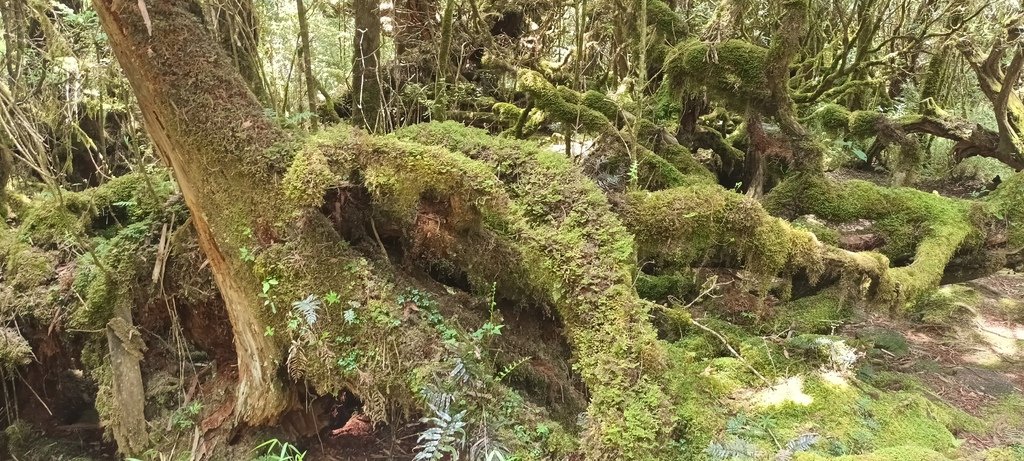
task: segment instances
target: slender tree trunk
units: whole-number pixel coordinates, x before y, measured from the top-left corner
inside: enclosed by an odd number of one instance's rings
[[[441,26],[441,42],[438,55],[437,68],[437,76],[435,102],[432,117],[435,120],[445,120],[447,116],[448,103],[447,98],[447,87],[452,83],[451,54],[451,50],[453,37],[453,20],[455,5],[454,0],[447,0]]]
[[[296,0],[301,43],[302,68],[306,87],[306,91],[308,110],[310,114],[311,125],[313,129],[317,129],[318,123],[316,113],[317,112],[316,95],[317,87],[312,68],[311,61],[311,53],[308,24],[307,11],[303,0]]]
[[[352,87],[352,111],[353,123],[372,132],[376,132],[383,128],[381,121],[381,87],[378,69],[379,63],[379,52],[381,44],[381,26],[379,14],[379,0],[354,0],[355,20],[355,28],[353,42]]]
[[[221,44],[232,58],[236,67],[259,101],[266,106],[270,106],[269,93],[263,76],[262,65],[259,55],[259,28],[256,15],[253,9],[252,0],[226,0],[219,3],[216,13],[216,20],[217,30]]]
[[[259,217],[273,214],[275,202],[259,199],[273,195],[273,176],[263,151],[283,138],[281,132],[265,117],[262,107],[194,13],[195,3],[185,0],[146,2],[152,26],[151,35],[135,3],[110,0],[92,1],[113,50],[136,95],[148,133],[165,163],[170,166],[192,215],[192,221],[224,301],[231,325],[238,359],[238,383],[234,410],[237,417],[252,425],[272,423],[292,402],[277,376],[283,360],[283,348],[264,333],[265,323],[260,317],[259,281],[238,254],[251,241],[250,230],[266,227]]]

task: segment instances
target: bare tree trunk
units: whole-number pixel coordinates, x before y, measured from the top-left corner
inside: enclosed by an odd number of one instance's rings
[[[195,3],[185,0],[147,2],[152,34],[135,4],[108,0],[92,1],[115,54],[133,88],[152,141],[166,164],[171,167],[190,211],[201,248],[205,251],[231,323],[238,360],[238,381],[235,416],[252,425],[271,423],[291,404],[291,398],[277,378],[283,359],[283,348],[264,334],[265,323],[259,315],[259,280],[239,256],[241,248],[248,244],[247,231],[267,226],[258,218],[274,211],[274,202],[259,199],[272,194],[272,175],[263,152],[282,138],[282,133],[264,116],[262,107],[194,13]]]
[[[253,9],[252,0],[227,0],[221,2],[215,7],[215,11],[217,31],[221,44],[231,57],[236,67],[260,102],[266,106],[270,106],[269,95],[264,78],[259,53],[259,28],[256,15]]]
[[[381,44],[381,28],[378,0],[354,0],[355,22],[355,29],[353,43],[352,88],[352,111],[353,123],[372,132],[376,132],[385,127],[381,122],[381,88],[378,69],[379,65],[379,52]]]
[[[437,70],[437,77],[435,99],[432,117],[435,120],[446,120],[448,105],[447,96],[447,87],[452,83],[451,54],[453,27],[453,20],[455,5],[454,0],[447,0],[441,26],[441,45],[438,53]]]

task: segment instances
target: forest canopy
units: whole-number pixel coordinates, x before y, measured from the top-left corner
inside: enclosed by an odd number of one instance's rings
[[[443,0],[0,0],[0,383],[0,458],[178,460],[687,460],[1008,461],[1024,459],[1024,9],[1018,0]]]

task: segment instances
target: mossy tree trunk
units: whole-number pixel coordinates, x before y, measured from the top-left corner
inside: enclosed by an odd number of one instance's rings
[[[355,28],[353,42],[352,87],[352,112],[353,124],[366,129],[371,132],[376,132],[383,127],[380,119],[382,99],[380,78],[378,71],[381,42],[381,25],[379,15],[379,0],[354,0]]]
[[[790,67],[800,50],[800,41],[806,32],[808,19],[808,0],[786,0],[782,5],[784,12],[766,57],[765,76],[769,87],[768,112],[775,116],[783,133],[789,138],[794,149],[794,166],[797,171],[811,173],[821,173],[823,168],[823,151],[812,139],[809,132],[800,122],[797,114],[796,107],[789,91]]]
[[[115,54],[135,92],[148,131],[157,150],[172,169],[192,216],[192,221],[227,309],[237,353],[239,381],[236,394],[235,415],[249,424],[271,423],[291,402],[277,376],[284,351],[264,334],[265,325],[255,308],[260,305],[258,280],[239,258],[247,230],[266,228],[260,217],[273,215],[267,205],[258,199],[272,194],[273,180],[262,152],[282,138],[282,133],[264,116],[262,108],[218,44],[208,35],[190,0],[148,1],[151,35],[136,5],[107,0],[92,1]]]

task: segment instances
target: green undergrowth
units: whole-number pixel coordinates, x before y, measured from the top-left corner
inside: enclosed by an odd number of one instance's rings
[[[1016,173],[1008,178],[1004,179],[1000,185],[989,197],[987,201],[995,217],[1005,222],[1008,228],[1008,249],[1011,253],[1024,251],[1024,205],[1024,173]]]

